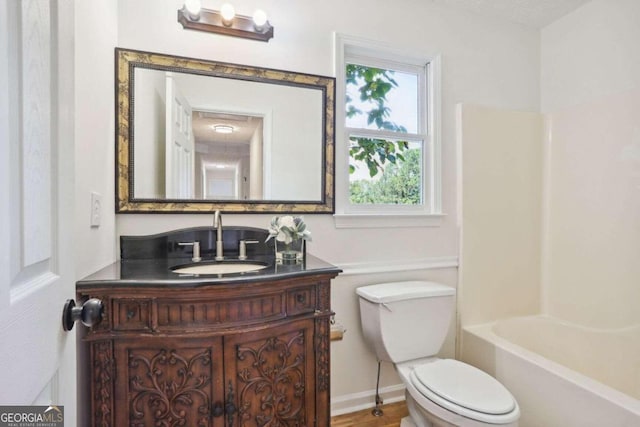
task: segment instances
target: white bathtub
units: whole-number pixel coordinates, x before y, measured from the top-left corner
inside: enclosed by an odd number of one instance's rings
[[[489,324],[465,327],[462,333],[461,359],[492,374],[514,394],[521,408],[522,416],[520,422],[520,427],[640,427],[640,326],[616,330],[601,330],[585,328],[545,316],[531,316],[508,319]]]

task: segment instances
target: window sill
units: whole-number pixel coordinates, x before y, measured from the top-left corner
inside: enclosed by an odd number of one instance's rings
[[[334,214],[334,220],[336,228],[376,228],[419,227],[438,227],[442,225],[446,214],[344,214]]]

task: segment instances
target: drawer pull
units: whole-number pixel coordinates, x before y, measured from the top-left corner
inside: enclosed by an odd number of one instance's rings
[[[228,427],[233,427],[234,419],[234,415],[237,409],[234,403],[235,400],[234,395],[233,386],[231,381],[229,381],[228,392],[226,398],[225,409],[225,413],[227,417],[227,423]]]
[[[301,304],[304,304],[306,302],[306,298],[305,294],[300,293],[296,295],[296,301]]]

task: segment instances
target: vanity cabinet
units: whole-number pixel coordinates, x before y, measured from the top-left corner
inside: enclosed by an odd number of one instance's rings
[[[240,426],[326,426],[330,425],[329,406],[329,356],[330,280],[338,273],[325,273],[299,277],[238,283],[200,283],[194,282],[157,285],[153,283],[120,284],[78,283],[78,299],[99,298],[105,304],[102,321],[89,329],[82,341],[88,349],[90,372],[85,389],[90,393],[92,422],[94,427],[193,426],[231,427]]]

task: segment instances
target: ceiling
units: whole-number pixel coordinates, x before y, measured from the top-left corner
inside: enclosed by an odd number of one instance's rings
[[[461,9],[482,15],[501,19],[537,28],[541,28],[546,26],[590,1],[591,0],[430,0],[434,3],[449,6],[453,8]]]
[[[258,125],[262,123],[262,118],[240,114],[220,113],[204,111],[200,111],[195,108],[193,110],[192,125],[195,141],[198,143],[205,143],[213,141],[221,143],[249,144]],[[214,132],[214,126],[219,125],[229,126],[233,128],[233,132],[229,134],[218,134]]]

